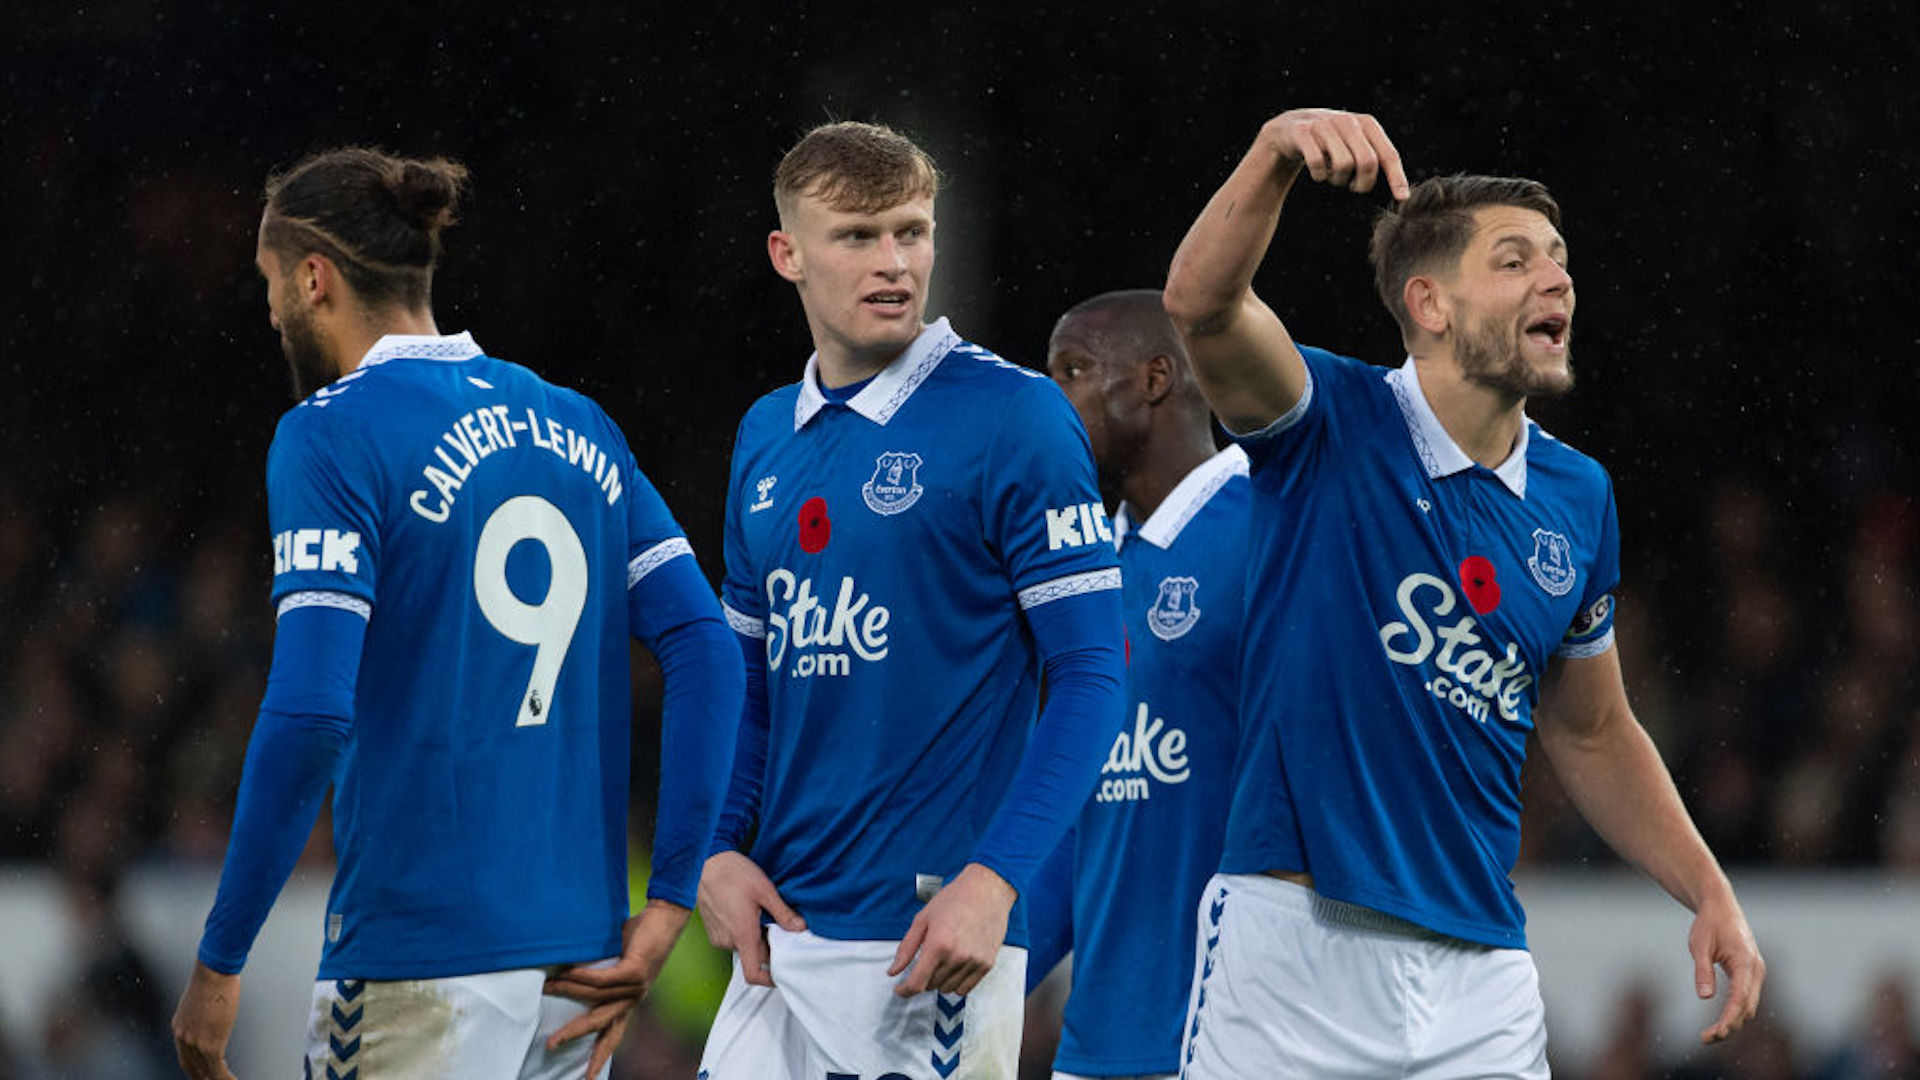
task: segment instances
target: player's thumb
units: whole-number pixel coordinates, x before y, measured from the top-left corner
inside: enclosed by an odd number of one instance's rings
[[[1713,963],[1710,952],[1704,948],[1696,948],[1693,953],[1697,994],[1702,1000],[1711,998],[1715,991],[1715,976]]]
[[[780,927],[790,932],[800,932],[806,929],[805,920],[792,908],[784,900],[777,891],[768,887],[761,898],[761,905],[773,918]]]

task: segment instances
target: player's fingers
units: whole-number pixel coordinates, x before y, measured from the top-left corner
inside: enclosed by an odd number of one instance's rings
[[[186,1075],[197,1080],[234,1080],[234,1076],[223,1057],[205,1055],[194,1051],[190,1061],[187,1056],[182,1055],[181,1064]]]
[[[769,881],[762,891],[759,900],[760,905],[782,928],[791,932],[800,932],[806,929],[805,920],[785,902]]]
[[[587,1080],[596,1080],[623,1040],[631,1014],[623,1014],[596,1038],[586,1075]]]
[[[547,1038],[545,1045],[547,1050],[552,1051],[565,1043],[591,1033],[604,1031],[609,1025],[633,1006],[631,998],[595,1006],[563,1026]]]
[[[1335,124],[1323,120],[1314,129],[1316,139],[1320,147],[1324,162],[1322,174],[1318,179],[1323,182],[1337,186],[1344,186],[1349,183],[1353,170],[1353,160],[1351,152]]]
[[[1376,119],[1369,114],[1362,114],[1359,119],[1363,134],[1376,155],[1392,196],[1397,200],[1405,200],[1410,194],[1410,187],[1399,152]]]
[[[1751,957],[1743,956],[1729,963],[1727,967],[1729,982],[1729,1002],[1737,1007],[1734,1022],[1735,1031],[1757,1013],[1761,987],[1764,980],[1764,962],[1755,952]]]
[[[769,950],[764,934],[754,933],[740,939],[737,955],[744,981],[750,984],[765,987],[773,987],[769,966]]]
[[[905,971],[921,947],[927,933],[924,912],[914,918],[906,934],[897,947],[892,961],[887,972],[888,976],[896,976]]]
[[[196,1080],[231,1080],[232,1075],[221,1054],[191,1044],[184,1040],[176,1040],[176,1055],[184,1073]]]
[[[926,991],[933,983],[934,966],[923,956],[918,964],[912,967],[896,986],[894,991],[897,997],[910,998]]]
[[[1365,193],[1373,188],[1378,173],[1379,163],[1377,155],[1362,126],[1360,115],[1342,112],[1333,119],[1341,145],[1351,162],[1348,186],[1356,192]]]
[[[963,995],[969,994],[982,982],[990,967],[975,964],[957,973],[951,981],[952,985],[946,989],[948,993]]]
[[[568,980],[557,980],[548,982],[543,988],[543,993],[589,1004],[621,1000],[628,1000],[645,995],[647,985],[643,982],[625,983],[613,986],[592,986]]]
[[[1316,181],[1326,181],[1330,174],[1329,157],[1325,139],[1316,121],[1309,120],[1298,123],[1293,134],[1293,142],[1301,156],[1302,163],[1311,178]]]
[[[596,968],[574,967],[555,974],[546,980],[547,987],[576,986],[592,989],[620,988],[641,989],[647,984],[644,962],[623,960],[613,965]]]

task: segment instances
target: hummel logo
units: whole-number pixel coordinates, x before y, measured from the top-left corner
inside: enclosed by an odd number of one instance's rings
[[[772,490],[777,482],[777,477],[772,475],[762,477],[755,482],[757,499],[748,508],[750,513],[755,513],[769,508],[773,505],[770,495]]]

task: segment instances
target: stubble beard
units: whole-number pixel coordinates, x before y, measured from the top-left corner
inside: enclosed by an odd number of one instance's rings
[[[309,315],[289,313],[282,317],[281,341],[283,352],[288,361],[292,391],[295,402],[303,401],[315,391],[331,383],[336,377],[329,363]]]
[[[1566,351],[1564,368],[1560,370],[1540,370],[1529,365],[1523,353],[1521,338],[1515,327],[1492,316],[1475,318],[1463,325],[1454,343],[1454,355],[1464,378],[1468,381],[1517,398],[1554,398],[1568,393],[1576,383],[1570,348]]]

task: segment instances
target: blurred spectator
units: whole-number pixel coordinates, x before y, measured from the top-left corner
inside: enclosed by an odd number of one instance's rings
[[[62,868],[64,891],[76,943],[82,954],[74,983],[58,991],[42,1025],[39,1076],[51,1080],[113,1077],[128,1080],[156,1080],[174,1075],[175,1068],[167,1017],[169,1007],[153,978],[151,965],[132,945],[115,912],[116,876],[81,860]]]
[[[1900,976],[1888,975],[1879,981],[1868,995],[1866,1015],[1853,1038],[1825,1060],[1814,1075],[1816,1080],[1915,1080],[1920,1077],[1920,1036],[1915,1029],[1911,986]]]
[[[1638,982],[1629,987],[1615,1005],[1614,1020],[1605,1045],[1599,1052],[1588,1075],[1588,1080],[1648,1080],[1659,1075],[1653,1056],[1653,1019],[1655,1008],[1655,995],[1652,986],[1645,982]]]
[[[1673,1080],[1811,1080],[1798,1064],[1798,1053],[1791,1039],[1772,1016],[1770,1007],[1763,1004],[1761,1013],[1744,1028],[1720,1044],[1695,1050],[1686,1063],[1665,1074]]]

